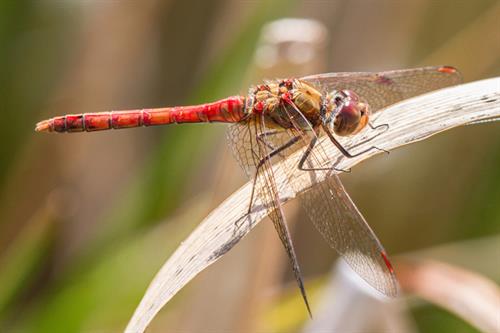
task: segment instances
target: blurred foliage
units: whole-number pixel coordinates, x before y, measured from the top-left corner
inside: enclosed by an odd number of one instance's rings
[[[432,305],[426,304],[414,309],[413,313],[415,316],[418,327],[421,332],[432,333],[445,332],[468,333],[480,332],[476,329],[447,311]]]
[[[0,259],[0,267],[2,267],[2,274],[0,274],[0,320],[6,312],[10,310],[9,306],[14,300],[16,295],[26,295],[25,285],[30,285],[34,283],[34,279],[43,268],[42,263],[50,259],[46,257],[51,251],[51,245],[56,234],[56,219],[53,213],[46,207],[42,207],[41,211],[37,213],[19,234],[17,238],[10,244],[9,248],[5,251]]]
[[[16,329],[25,332],[69,332],[93,330],[97,327],[112,330],[117,327],[122,327],[125,321],[132,313],[142,296],[144,286],[148,284],[160,265],[167,259],[169,255],[196,224],[196,220],[203,217],[200,203],[192,202],[190,213],[175,218],[159,227],[155,227],[145,233],[140,232],[133,237],[123,239],[116,243],[113,248],[101,252],[89,266],[74,275],[69,275],[58,281],[56,287],[27,312],[26,317]]]
[[[80,105],[79,82],[72,82],[73,74],[94,51],[89,45],[119,43],[104,37],[116,22],[136,22],[129,19],[139,11],[140,2],[104,2],[96,1],[64,2],[48,1],[1,1],[0,6],[0,105],[3,118],[0,152],[0,330],[27,332],[67,332],[122,329],[155,273],[178,244],[212,207],[210,187],[218,180],[212,179],[223,126],[181,126],[117,135],[132,146],[103,142],[96,145],[67,136],[45,137],[33,134],[33,126],[39,119],[54,115],[53,105]],[[133,103],[170,105],[207,102],[230,94],[244,93],[261,29],[266,22],[291,15],[313,17],[341,30],[343,15],[360,8],[360,2],[353,4],[343,1],[322,2],[294,1],[152,1],[147,4],[153,8],[138,28],[150,28],[152,32],[144,35],[142,52],[135,59],[127,46],[108,56],[117,61],[127,57],[147,74],[141,80],[131,68],[123,75],[128,81],[110,84],[122,94],[105,85],[106,75],[86,78],[84,73],[78,78],[91,80],[97,89],[105,89],[117,107],[130,107]],[[434,241],[451,241],[498,233],[500,229],[500,173],[500,138],[494,124],[482,125],[485,130],[463,129],[450,143],[442,139],[432,154],[457,144],[466,135],[477,137],[469,159],[463,160],[459,191],[468,188],[467,195],[450,197],[453,209],[433,238],[408,240],[389,236],[398,233],[397,224],[401,219],[377,227],[384,240],[397,249],[427,246]],[[499,2],[491,0],[468,1],[441,0],[421,2],[416,35],[410,44],[410,56],[400,62],[417,63]],[[427,306],[414,310],[418,326],[425,332],[470,332],[470,327],[438,309]],[[297,294],[263,316],[270,326],[279,329],[298,328],[307,315]],[[165,324],[174,327],[187,318],[195,318],[181,294],[167,307]],[[119,153],[127,149],[133,151],[134,162],[124,167],[138,172],[112,181],[101,178],[91,165],[104,169],[130,163]],[[435,176],[445,177],[455,159],[413,166],[417,156],[407,162],[423,178]],[[387,217],[374,214],[381,209],[369,190],[364,193],[353,186],[353,196],[368,212],[375,224]],[[84,188],[88,179],[110,195],[105,204],[92,200],[92,193]],[[332,253],[317,255],[310,252],[315,268],[331,263]],[[476,75],[480,78],[500,73],[500,58]],[[117,155],[104,163],[95,158],[98,149]],[[417,197],[427,199],[425,192],[414,189],[408,200]],[[53,194],[61,190],[66,194],[54,201]],[[434,221],[421,225],[421,236]],[[204,179],[203,184],[190,184],[191,179]],[[418,204],[401,202],[400,208]],[[315,248],[311,244],[301,245],[300,249]],[[99,136],[104,142],[112,133]],[[398,183],[397,198],[403,200]],[[82,175],[73,170],[91,170]],[[405,236],[416,234],[409,228]],[[105,104],[96,97],[95,105]],[[367,177],[366,185],[376,181]],[[454,64],[454,59],[446,59],[446,63]],[[93,215],[92,223],[84,219]],[[99,212],[99,203],[106,208]]]
[[[471,238],[500,233],[500,211],[498,205],[500,202],[500,175],[497,168],[500,164],[500,142],[492,142],[491,148],[489,148],[490,153],[484,160],[480,170],[476,173],[477,181],[470,190],[472,200],[467,201],[458,212],[456,231],[455,232],[460,235],[466,235]]]
[[[279,299],[276,299],[271,305],[262,315],[266,323],[271,331],[280,332],[291,332],[300,330],[301,327],[304,321],[308,319],[308,314],[303,311],[303,299],[295,291],[295,285],[289,284],[280,295]],[[308,282],[308,297],[311,303],[318,303],[320,299],[321,288],[326,282],[324,278],[317,278],[313,280],[311,278]],[[286,321],[282,319],[286,317]]]
[[[65,42],[73,37],[72,33],[77,26],[78,21],[72,17],[72,12],[67,10],[64,16],[55,8],[30,1],[1,1],[0,6],[0,69],[0,106],[2,110],[3,122],[10,124],[2,129],[2,144],[0,144],[0,189],[4,183],[9,169],[16,160],[13,156],[26,144],[33,130],[32,121],[46,102],[46,98],[53,90],[56,79],[64,68],[64,61],[68,59],[71,49],[65,46]],[[46,47],[48,38],[52,47]]]
[[[416,61],[428,55],[429,50],[436,49],[443,45],[468,23],[472,22],[497,2],[496,0],[485,0],[483,1],[435,1],[429,4],[422,16],[419,22],[419,29],[412,53],[412,60]],[[467,50],[467,52],[475,52],[472,50]],[[435,28],[439,25],[439,29]]]

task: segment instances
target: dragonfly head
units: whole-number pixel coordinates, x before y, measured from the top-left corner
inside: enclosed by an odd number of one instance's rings
[[[331,110],[330,114],[326,119],[330,127],[332,127],[336,135],[343,136],[348,136],[356,134],[359,132],[368,124],[370,112],[368,104],[362,102],[358,95],[354,92],[350,90],[340,90],[329,95],[327,101],[327,109]]]

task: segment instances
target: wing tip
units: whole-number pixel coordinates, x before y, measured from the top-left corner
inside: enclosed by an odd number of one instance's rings
[[[383,291],[384,294],[390,297],[397,297],[399,293],[397,280],[396,278],[394,269],[388,257],[387,253],[383,250],[379,252],[386,266],[390,273],[394,283],[393,288],[388,289]]]
[[[305,299],[305,302],[309,316],[312,321],[313,318],[312,311],[310,307],[309,303],[307,299]]]
[[[437,67],[437,71],[444,74],[453,75],[457,77],[458,78],[458,82],[462,82],[463,80],[461,72],[455,67],[453,66],[447,65],[444,65]]]
[[[437,70],[442,73],[446,73],[450,74],[459,73],[458,69],[452,66],[446,65],[445,65],[438,67]]]
[[[386,266],[392,274],[394,274],[394,270],[391,263],[390,262],[386,253],[384,252],[386,251],[381,251],[380,253],[383,259]]]

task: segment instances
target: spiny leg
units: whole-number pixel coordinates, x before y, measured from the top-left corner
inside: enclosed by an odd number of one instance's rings
[[[332,143],[341,151],[343,155],[349,158],[353,158],[364,154],[372,150],[377,150],[389,153],[389,151],[373,146],[355,154],[352,154],[345,149],[335,138],[328,128],[325,124],[321,124],[322,128],[325,132],[329,138]]]
[[[257,184],[257,181],[261,167],[269,160],[276,155],[290,147],[296,143],[300,140],[300,135],[292,138],[287,142],[280,147],[276,148],[267,155],[259,160],[259,162],[256,167],[255,175],[253,181],[252,190],[248,209],[247,216],[251,213],[252,208]],[[236,227],[239,228],[239,220],[235,222]],[[258,134],[257,136],[257,140],[262,140]],[[258,155],[255,152],[253,153]]]
[[[332,170],[349,173],[350,169],[347,170],[335,168],[334,166],[326,168],[304,168],[303,166],[305,162],[311,153],[313,149],[316,144],[319,137],[319,127],[314,128],[309,122],[310,129],[314,134],[314,136],[311,140],[306,150],[299,163],[299,169],[305,171],[315,171],[326,170],[324,171]],[[291,99],[289,95],[283,95],[281,102],[283,103],[284,107],[289,106],[299,115],[308,123],[308,121],[301,112],[295,103]],[[296,124],[295,120],[295,116],[287,113],[290,119],[300,134],[300,127]],[[306,136],[302,134],[301,137],[306,141]],[[343,147],[342,148],[346,153],[347,151]]]
[[[265,145],[273,151],[274,150],[278,148],[276,147],[275,147],[269,143],[264,140],[265,137],[270,137],[281,133],[284,131],[276,130],[274,131],[270,131],[257,134],[256,138]]]
[[[378,130],[380,128],[384,128],[383,132],[377,134],[377,136],[381,134],[386,132],[389,128],[389,124],[385,123],[385,124],[376,125],[376,126],[374,125],[370,122],[368,122],[368,126],[373,130]]]
[[[386,123],[378,125],[374,125],[370,122],[368,122],[368,126],[371,127],[369,128],[378,132],[366,141],[370,141],[383,134],[388,131],[390,127],[389,124]],[[381,131],[377,131],[380,129],[382,129]]]
[[[248,214],[250,214],[253,203],[254,196],[255,192],[256,184],[258,177],[260,169],[267,161],[284,150],[290,147],[294,144],[298,142],[300,138],[301,137],[297,136],[292,138],[287,142],[280,147],[277,148],[272,151],[266,156],[260,159],[259,163],[257,164],[256,169],[255,175],[253,183],[252,190],[248,212]]]
[[[311,153],[317,143],[318,138],[314,137],[310,142],[306,150],[302,156],[300,160],[298,165],[298,169],[302,171],[328,171],[333,170],[341,172],[349,173],[351,170],[339,169],[332,166],[333,167],[317,168],[308,168],[304,167],[304,165]]]

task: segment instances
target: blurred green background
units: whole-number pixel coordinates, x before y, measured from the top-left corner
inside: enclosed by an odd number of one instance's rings
[[[224,125],[187,125],[74,135],[47,135],[33,132],[35,122],[60,114],[202,103],[234,94],[244,94],[250,83],[285,75],[314,74],[303,71],[354,71],[395,69],[415,66],[448,64],[460,68],[466,82],[500,75],[500,2],[492,0],[399,0],[191,1],[182,0],[112,1],[4,0],[0,2],[0,107],[2,118],[0,148],[0,332],[113,332],[123,330],[151,279],[180,242],[218,204],[246,181],[224,142]],[[496,243],[500,230],[500,130],[496,123],[461,128],[370,160],[342,177],[347,189],[391,255],[487,237]],[[266,221],[216,264],[201,274],[167,305],[154,322],[151,331],[277,331],[265,313],[284,305],[289,295],[297,296],[290,272],[271,224]],[[322,60],[307,67],[286,67],[269,71],[255,59],[263,40],[261,28],[268,22],[285,17],[312,18],[324,25],[326,34],[321,46]],[[326,275],[335,256],[306,219],[291,205],[290,212],[299,258],[307,281]],[[450,313],[425,303],[411,308],[416,325],[422,332],[476,332],[472,327]],[[499,282],[500,272],[487,268],[498,264],[499,253],[478,252],[456,262]],[[279,318],[299,330],[307,315],[299,301],[292,313],[298,316]]]

